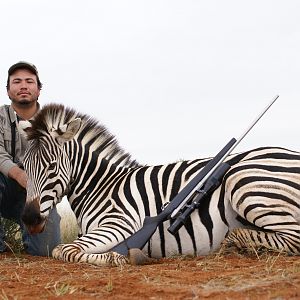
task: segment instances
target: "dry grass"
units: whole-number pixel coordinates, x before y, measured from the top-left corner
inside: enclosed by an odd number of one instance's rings
[[[61,238],[63,243],[69,243],[73,241],[77,236],[78,234],[78,230],[77,221],[73,211],[72,211],[70,206],[66,198],[64,198],[61,203],[58,204],[57,207],[58,212],[61,216],[61,221],[60,225],[61,231]]]
[[[50,258],[34,257],[22,254],[19,250],[19,245],[10,240],[9,244],[14,252],[0,255],[0,299],[35,299],[39,298],[52,299],[59,297],[65,299],[92,299],[96,298],[115,299],[234,299],[300,299],[300,260],[296,257],[289,256],[284,253],[277,253],[269,251],[258,251],[254,249],[243,253],[239,252],[235,249],[222,249],[217,253],[203,257],[177,256],[167,259],[158,260],[155,264],[143,266],[126,266],[121,268],[98,267],[85,264],[72,264],[54,260]],[[18,240],[19,234],[13,224],[7,224],[11,238]]]
[[[300,262],[297,257],[293,257],[282,254],[265,251],[257,254],[219,253],[203,257],[179,257],[158,260],[155,264],[140,266],[126,266],[122,268],[98,267],[85,264],[76,264],[66,263],[48,258],[43,258],[9,254],[0,256],[0,299],[34,299],[39,298],[52,299],[59,297],[66,299],[91,299],[95,298],[116,299],[207,299],[296,299],[300,297]],[[25,298],[25,292],[29,292],[33,298]]]

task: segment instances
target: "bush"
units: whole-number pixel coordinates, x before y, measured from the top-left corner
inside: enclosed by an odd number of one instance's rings
[[[1,223],[3,224],[5,235],[5,242],[8,248],[12,251],[16,253],[19,253],[24,250],[22,239],[22,234],[19,225],[13,221],[8,219],[1,218]]]

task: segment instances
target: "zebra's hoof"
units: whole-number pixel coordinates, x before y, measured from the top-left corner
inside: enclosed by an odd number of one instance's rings
[[[52,251],[52,257],[56,259],[61,260],[62,258],[62,249],[64,245],[65,244],[60,244],[56,246]]]
[[[134,249],[129,249],[129,261],[131,265],[141,265],[150,264],[154,262],[154,259],[152,258],[150,258],[144,254],[141,250],[137,248],[132,248]]]

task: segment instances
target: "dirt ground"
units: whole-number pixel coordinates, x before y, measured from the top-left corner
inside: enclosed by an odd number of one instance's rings
[[[179,257],[168,259],[161,259],[150,265],[138,266],[110,267],[100,267],[84,264],[73,264],[55,260],[51,258],[39,257],[34,257],[22,254],[18,255],[12,253],[0,254],[0,299],[144,299],[273,299],[300,299],[300,258],[265,252],[261,254],[254,253],[245,255],[235,253],[219,254],[203,257],[192,258],[188,257]]]

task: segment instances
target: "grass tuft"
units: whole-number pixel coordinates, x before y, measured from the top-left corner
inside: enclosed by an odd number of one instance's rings
[[[112,278],[111,274],[110,274],[108,282],[106,286],[105,285],[105,290],[110,293],[113,291],[113,285]]]
[[[61,296],[73,294],[77,291],[77,288],[70,285],[70,284],[62,282],[56,282],[53,284],[47,284],[45,288],[46,289],[53,295],[56,296]]]

